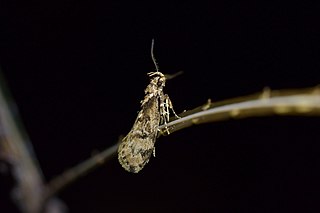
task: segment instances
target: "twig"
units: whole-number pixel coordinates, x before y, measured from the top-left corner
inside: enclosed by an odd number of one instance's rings
[[[170,133],[192,126],[205,123],[231,119],[238,119],[247,117],[251,117],[275,115],[296,116],[320,116],[320,90],[317,86],[313,88],[297,90],[284,90],[272,91],[266,89],[261,93],[253,95],[220,102],[213,104],[210,102],[193,110],[180,114],[181,119],[174,120],[166,125],[158,127],[165,136],[168,128]]]
[[[66,171],[59,176],[50,181],[48,185],[47,184],[47,189],[44,197],[47,199],[56,194],[61,190],[71,183],[78,179],[79,177],[83,176],[88,173],[92,170],[102,165],[107,161],[113,157],[116,153],[118,147],[118,143],[106,149],[106,150],[100,153],[96,154],[87,160]]]
[[[281,115],[308,116],[320,116],[320,89],[317,87],[305,89],[272,91],[267,88],[261,93],[214,103],[208,102],[201,106],[178,115],[183,118],[172,121],[166,125],[159,126],[162,135],[166,135],[166,127],[169,128],[169,132],[171,133],[193,125],[224,120],[258,116]],[[47,197],[48,198],[61,190],[67,185],[101,165],[113,156],[114,156],[117,150],[118,144],[117,144],[96,155],[75,167],[67,171],[50,182],[48,186]]]

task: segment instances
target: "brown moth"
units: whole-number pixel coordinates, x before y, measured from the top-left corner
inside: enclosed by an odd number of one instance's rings
[[[154,57],[153,52],[154,40],[152,40],[151,52],[151,56],[156,68],[156,72],[147,73],[150,78],[150,82],[145,91],[145,96],[141,103],[141,108],[131,130],[123,139],[118,149],[118,160],[124,169],[129,172],[138,173],[148,162],[152,154],[155,155],[155,144],[158,132],[158,127],[162,124],[166,124],[169,120],[169,108],[172,110],[176,117],[178,117],[174,111],[168,95],[163,93],[163,89],[165,85],[166,79],[165,75],[159,72],[158,66]]]

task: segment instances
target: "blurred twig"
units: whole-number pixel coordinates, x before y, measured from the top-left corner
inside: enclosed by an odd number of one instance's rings
[[[0,163],[4,166],[10,166],[11,176],[14,177],[16,185],[11,194],[13,200],[19,208],[21,212],[28,213],[37,213],[47,211],[63,212],[57,204],[60,202],[50,202],[54,200],[48,200],[50,204],[56,203],[53,205],[46,205],[43,201],[44,184],[43,180],[43,176],[33,151],[33,149],[28,137],[23,128],[18,116],[17,109],[8,92],[3,78],[0,72]]]

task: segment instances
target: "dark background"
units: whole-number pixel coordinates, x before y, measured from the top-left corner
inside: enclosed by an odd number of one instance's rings
[[[99,1],[20,1],[0,1],[0,65],[15,100],[47,181],[89,157],[93,151],[100,151],[115,143],[120,135],[129,132],[139,109],[139,102],[143,97],[143,91],[149,80],[146,73],[155,70],[150,55],[151,38],[155,38],[155,56],[163,73],[174,73],[183,69],[184,74],[168,82],[164,92],[169,94],[178,113],[201,105],[209,98],[215,101],[254,93],[266,86],[276,89],[311,87],[320,83],[320,52],[319,5],[308,0],[302,3],[244,2],[214,1],[210,3],[191,1],[179,2]],[[319,128],[320,118],[286,117],[269,117],[228,121],[192,127],[159,139],[156,148],[157,154],[140,174],[131,174],[124,171],[115,158],[102,167],[82,178],[58,195],[72,212],[179,212],[319,212],[319,169],[320,163]]]

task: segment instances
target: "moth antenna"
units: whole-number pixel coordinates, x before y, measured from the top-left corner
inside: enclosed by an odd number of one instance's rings
[[[154,39],[152,39],[151,50],[151,56],[156,69],[156,72],[159,72],[159,68],[157,64],[156,60],[154,56]]]

